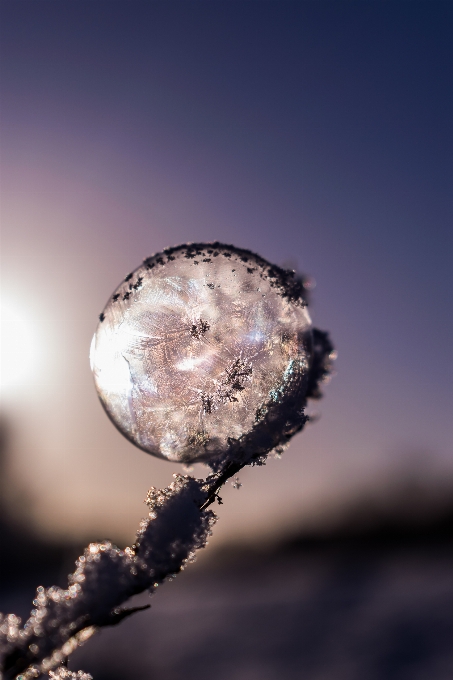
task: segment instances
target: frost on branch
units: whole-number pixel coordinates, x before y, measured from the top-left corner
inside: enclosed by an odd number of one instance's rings
[[[271,452],[281,453],[293,435],[303,429],[307,399],[321,397],[320,385],[329,376],[334,353],[328,334],[313,328],[308,313],[303,279],[268,262],[254,253],[218,243],[181,245],[149,258],[119,286],[100,315],[90,354],[96,386],[103,406],[120,431],[137,446],[156,456],[183,463],[205,461],[213,470],[205,481],[179,475],[166,490],[151,489],[147,498],[149,516],[141,522],[134,546],[122,550],[107,541],[90,544],[76,564],[67,589],[38,587],[30,618],[23,624],[13,613],[0,619],[0,680],[28,680],[50,673],[50,678],[88,680],[88,675],[55,668],[102,626],[114,625],[137,610],[121,607],[134,595],[147,589],[152,591],[166,579],[179,572],[206,543],[216,516],[208,508],[217,498],[220,487],[247,465],[263,465]]]
[[[107,541],[90,544],[76,563],[76,570],[69,577],[68,589],[38,587],[30,618],[22,626],[19,618],[12,613],[0,620],[0,665],[5,679],[29,680],[53,669],[95,632],[98,627],[116,624],[135,610],[120,608],[130,597],[147,589],[152,591],[168,577],[178,573],[194,556],[195,551],[205,545],[215,519],[213,511],[200,509],[207,500],[206,482],[188,477],[178,476],[167,489],[150,491],[147,500],[150,515],[141,522],[134,547],[121,550]]]
[[[65,668],[61,667],[54,671],[50,671],[49,676],[50,680],[93,680],[91,675],[82,671],[72,672]]]

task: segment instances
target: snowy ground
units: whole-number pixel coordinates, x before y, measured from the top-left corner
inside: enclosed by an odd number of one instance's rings
[[[380,546],[327,546],[258,558],[254,556],[218,559],[216,564],[192,565],[172,583],[168,583],[151,599],[152,609],[136,615],[116,628],[106,629],[73,656],[70,666],[91,672],[96,680],[309,680],[451,680],[453,674],[453,545],[444,542],[440,545],[412,545],[387,549]]]

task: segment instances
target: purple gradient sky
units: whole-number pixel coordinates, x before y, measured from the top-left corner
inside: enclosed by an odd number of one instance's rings
[[[452,361],[453,71],[453,6],[451,2],[232,2],[180,2],[3,0],[1,11],[2,300],[27,330],[34,353],[26,370],[2,390],[11,430],[13,465],[29,495],[36,523],[58,533],[125,535],[134,530],[148,486],[168,483],[178,468],[137,451],[115,431],[97,402],[88,365],[88,349],[99,311],[122,277],[153,252],[181,242],[216,239],[253,249],[277,264],[290,261],[317,279],[312,314],[316,325],[330,330],[339,352],[336,375],[318,406],[323,419],[298,436],[282,460],[242,473],[243,490],[227,490],[217,537],[264,535],[283,524],[317,522],[357,495],[371,494],[394,477],[413,472],[429,479],[451,478]],[[6,365],[18,363],[14,325],[4,323]]]

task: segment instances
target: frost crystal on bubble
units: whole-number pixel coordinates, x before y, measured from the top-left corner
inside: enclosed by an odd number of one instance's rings
[[[217,243],[179,246],[147,259],[141,267],[127,276],[101,313],[91,349],[91,362],[99,396],[112,421],[134,444],[155,455],[185,464],[187,470],[197,460],[207,461],[213,470],[205,480],[176,474],[174,482],[164,489],[151,488],[147,496],[148,516],[140,524],[134,545],[121,550],[108,541],[91,543],[77,561],[75,571],[69,575],[67,588],[38,586],[30,616],[22,626],[20,617],[0,614],[0,680],[31,680],[45,675],[53,680],[91,680],[82,670],[75,673],[60,665],[101,627],[114,625],[145,607],[122,607],[131,597],[147,589],[151,592],[181,571],[207,543],[217,516],[209,508],[214,502],[223,503],[218,492],[231,477],[236,490],[242,486],[236,474],[247,465],[263,464],[271,451],[279,457],[292,436],[301,429],[308,418],[303,412],[308,400],[321,398],[320,384],[329,376],[336,354],[327,333],[312,327],[303,295],[305,284],[291,272],[275,267],[253,253]]]
[[[273,265],[251,252],[218,243],[185,245],[169,249],[149,258],[123,281],[104,308],[92,343],[90,357],[97,390],[103,406],[119,430],[132,442],[149,453],[173,461],[186,463],[224,459],[244,447],[266,454],[274,447],[284,443],[300,426],[300,411],[295,415],[305,396],[311,349],[311,323],[303,296],[303,286],[294,274]],[[281,416],[287,404],[288,417]]]

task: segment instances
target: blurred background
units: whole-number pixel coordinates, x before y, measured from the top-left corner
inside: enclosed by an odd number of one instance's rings
[[[453,50],[453,4],[448,1],[385,1],[147,0],[4,0],[1,5],[1,335],[2,364],[0,557],[2,570],[0,610],[27,613],[35,586],[63,580],[84,541],[108,537],[123,545],[132,543],[148,487],[167,485],[181,468],[138,451],[111,426],[97,399],[88,363],[89,344],[100,312],[120,280],[152,253],[181,242],[219,240],[256,251],[270,261],[302,271],[313,279],[311,314],[315,325],[330,332],[338,351],[337,374],[309,411],[316,417],[279,460],[241,472],[239,491],[228,485],[210,546],[190,569],[156,595],[153,609],[100,636],[81,651],[80,664],[98,680],[187,678],[350,680],[452,678],[453,457],[451,448],[452,384]],[[207,469],[196,465],[195,474],[205,476]]]

